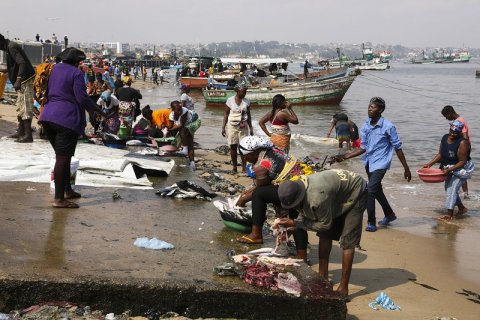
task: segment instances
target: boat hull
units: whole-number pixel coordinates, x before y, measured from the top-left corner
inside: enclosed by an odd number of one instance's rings
[[[336,105],[340,103],[356,76],[348,76],[344,77],[318,82],[298,82],[274,87],[262,88],[249,88],[247,92],[246,98],[250,100],[251,104],[260,106],[265,105],[271,106],[272,100],[275,95],[279,94],[283,94],[290,103],[298,105]],[[235,90],[226,90],[208,89],[204,88],[202,91],[206,103],[210,105],[224,105],[227,99],[235,94]]]
[[[208,78],[204,77],[181,77],[180,79],[180,83],[183,84],[190,86],[190,88],[203,88],[207,86],[208,84]]]

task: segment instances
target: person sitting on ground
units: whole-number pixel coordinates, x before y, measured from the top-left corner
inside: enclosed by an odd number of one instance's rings
[[[138,136],[141,135],[148,135],[151,130],[153,126],[152,124],[153,116],[152,118],[153,111],[151,110],[149,105],[146,105],[141,111],[141,115],[138,116],[133,124],[133,133]]]
[[[291,131],[288,123],[298,124],[299,122],[297,116],[293,110],[289,101],[288,102],[282,94],[276,94],[272,100],[272,109],[259,120],[259,125],[275,146],[281,149],[287,153],[289,153],[290,145]],[[265,124],[269,120],[271,124],[272,132],[268,131]]]
[[[242,138],[239,144],[239,151],[246,161],[252,164],[255,175],[249,174],[256,179],[254,186],[242,192],[237,201],[236,205],[243,208],[247,202],[252,201],[252,230],[250,234],[238,237],[237,241],[242,243],[253,244],[259,244],[263,243],[262,228],[266,218],[266,210],[268,202],[276,205],[280,205],[277,193],[278,184],[284,180],[293,179],[297,179],[301,175],[308,175],[313,173],[312,168],[307,165],[302,163],[292,156],[275,147],[272,142],[263,137],[255,136],[249,136]]]
[[[235,87],[236,94],[233,96],[227,99],[224,113],[222,131],[222,136],[227,137],[227,143],[230,148],[230,153],[232,165],[232,170],[235,174],[237,171],[237,152],[239,141],[248,134],[253,135],[253,127],[251,122],[250,107],[250,101],[245,98],[247,91],[247,87],[241,84],[237,84]],[[241,157],[242,165],[242,171],[245,172],[245,161],[243,157]]]
[[[469,141],[462,136],[462,131],[464,124],[458,120],[454,120],[451,124],[449,132],[442,137],[439,150],[433,159],[422,167],[429,168],[434,164],[440,162],[440,167],[446,176],[445,185],[446,197],[445,204],[448,214],[441,217],[439,219],[448,221],[469,211],[463,204],[458,194],[460,188],[466,180],[470,178],[474,169],[474,165],[470,158],[471,147]],[[455,216],[454,209],[456,205],[458,208],[458,212]]]
[[[197,114],[192,112],[186,108],[185,109],[177,99],[170,104],[172,110],[169,117],[168,133],[172,136],[176,137],[175,143],[178,148],[182,144],[182,149],[180,152],[188,156],[190,163],[190,168],[195,171],[194,150],[194,135],[195,133],[201,125],[201,121]]]
[[[118,133],[120,125],[119,113],[119,101],[109,90],[105,90],[100,96],[96,103],[108,117],[101,121],[101,119],[97,119],[98,123],[102,123],[102,131],[107,133],[116,134]]]
[[[343,113],[337,113],[332,117],[330,129],[327,134],[327,138],[329,138],[334,127],[336,134],[336,139],[338,140],[338,144],[339,148],[343,148],[343,143],[345,142],[348,150],[352,149],[351,148],[350,139],[351,141],[350,134],[350,126],[348,122],[349,120],[347,115]]]
[[[348,293],[348,287],[355,250],[361,239],[363,214],[366,209],[368,193],[366,181],[356,173],[345,170],[332,169],[319,172],[295,181],[288,180],[280,184],[278,188],[278,197],[283,208],[290,210],[298,210],[298,217],[294,220],[290,218],[281,218],[273,227],[282,226],[288,228],[295,228],[295,235],[301,230],[306,233],[306,230],[315,231],[319,239],[319,247],[318,251],[319,261],[319,273],[325,280],[329,278],[328,270],[329,258],[331,252],[333,240],[339,241],[340,246],[343,250],[342,259],[342,270],[340,282],[336,290],[346,297]],[[307,243],[306,239],[298,237],[302,241],[296,241],[297,252],[301,252],[306,256]]]

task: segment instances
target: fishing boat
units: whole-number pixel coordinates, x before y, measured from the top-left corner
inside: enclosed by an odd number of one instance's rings
[[[354,73],[343,77],[321,81],[300,81],[265,87],[254,87],[248,88],[246,98],[249,99],[252,105],[271,105],[273,97],[277,94],[282,94],[293,104],[326,105],[336,105],[340,103],[358,73]],[[219,104],[224,105],[227,99],[235,94],[234,90],[211,89],[205,88],[201,90],[207,104],[212,105]]]
[[[471,57],[470,53],[466,50],[461,50],[463,51],[456,52],[451,54],[452,60],[452,62],[469,62],[471,58]]]

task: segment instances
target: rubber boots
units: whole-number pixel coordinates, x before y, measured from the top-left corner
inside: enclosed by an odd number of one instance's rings
[[[33,142],[32,129],[31,125],[32,121],[32,119],[28,119],[26,120],[22,120],[23,124],[24,131],[24,135],[15,140],[15,142],[22,143],[31,143]]]
[[[13,134],[8,136],[8,138],[17,139],[25,135],[25,131],[23,123],[23,120],[19,117],[17,117],[18,121],[18,126],[16,131],[17,132]]]

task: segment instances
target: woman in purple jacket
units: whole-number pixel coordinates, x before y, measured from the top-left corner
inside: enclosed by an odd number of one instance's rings
[[[55,192],[53,207],[62,208],[79,208],[78,204],[67,200],[80,198],[81,194],[74,191],[70,183],[70,169],[71,159],[75,152],[78,137],[83,134],[86,124],[86,111],[99,113],[104,115],[87,94],[83,73],[78,68],[79,63],[86,58],[84,51],[71,47],[66,49],[58,55],[62,62],[55,65],[48,80],[48,92],[47,97],[48,101],[45,105],[39,119],[52,146],[55,151],[56,159],[54,170]]]

